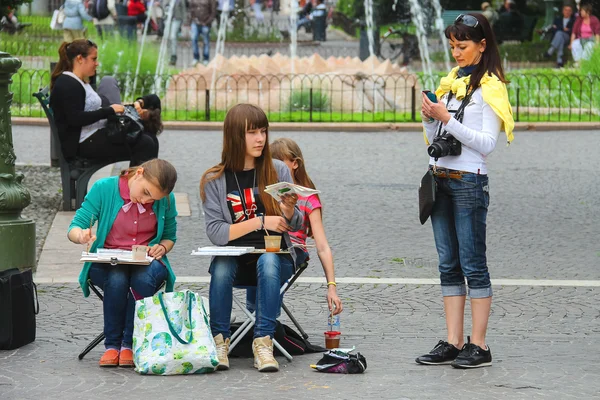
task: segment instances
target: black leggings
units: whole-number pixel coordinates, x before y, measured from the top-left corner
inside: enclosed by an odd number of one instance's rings
[[[106,129],[100,129],[90,136],[83,142],[79,144],[78,153],[79,156],[90,159],[104,159],[118,157],[130,157],[130,167],[137,166],[144,162],[158,157],[159,147],[157,138],[148,133],[142,132],[134,144],[117,144],[110,141],[106,134]]]

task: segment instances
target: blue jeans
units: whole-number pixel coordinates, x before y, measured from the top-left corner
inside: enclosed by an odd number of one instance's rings
[[[256,323],[254,329],[254,338],[268,336],[273,337],[275,331],[277,314],[280,308],[280,287],[294,273],[294,264],[292,258],[288,255],[268,253],[261,255],[256,263],[257,297]],[[233,285],[238,268],[238,257],[226,256],[217,256],[212,260],[209,271],[211,275],[209,294],[210,318],[211,329],[214,337],[221,333],[225,339],[230,337],[230,322],[232,307]],[[253,268],[249,265],[239,265],[240,268]]]
[[[472,174],[464,174],[461,179],[440,178],[436,176],[437,188],[436,199],[431,218],[436,246],[439,258],[439,267],[442,291],[442,296],[466,296],[465,277],[469,288],[469,297],[474,298],[485,298],[493,296],[487,265],[486,254],[486,219],[489,202],[489,188],[487,175]]]
[[[252,313],[256,311],[256,306],[257,296],[256,298],[257,291],[256,287],[248,287],[246,290],[246,309]],[[296,265],[300,265],[307,261],[309,256],[308,252],[302,251],[296,251]],[[279,318],[281,311],[281,306],[278,310],[276,318]],[[283,301],[283,295],[280,296],[280,301]]]
[[[171,54],[172,58],[177,56],[177,41],[180,29],[182,24],[182,20],[172,18],[169,34],[169,37]]]
[[[198,41],[200,34],[202,35],[203,43],[203,60],[208,62],[209,58],[210,44],[210,26],[202,26],[192,22],[191,25],[191,38],[193,50],[193,56],[194,60],[199,61],[200,59]]]
[[[154,295],[162,283],[167,277],[167,269],[163,264],[155,260],[149,265],[122,265],[112,266],[108,264],[93,263],[89,271],[89,277],[95,285],[103,289],[104,299],[103,303],[104,319],[105,349],[132,348],[132,342],[135,302],[130,292],[130,287],[142,297],[149,297]]]

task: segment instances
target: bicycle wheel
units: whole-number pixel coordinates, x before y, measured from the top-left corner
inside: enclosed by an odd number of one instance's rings
[[[399,36],[395,31],[386,36],[382,40],[380,46],[380,56],[385,59],[389,59],[392,62],[402,55],[404,45],[402,36]]]

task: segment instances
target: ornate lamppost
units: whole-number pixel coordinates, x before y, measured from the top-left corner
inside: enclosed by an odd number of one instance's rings
[[[35,222],[21,217],[21,211],[30,204],[31,200],[29,192],[21,183],[24,177],[22,173],[15,173],[15,162],[16,158],[13,147],[11,117],[10,107],[13,96],[9,89],[12,75],[20,68],[21,64],[20,60],[11,56],[7,53],[0,52],[0,271],[15,267],[22,268],[35,268],[36,257]]]

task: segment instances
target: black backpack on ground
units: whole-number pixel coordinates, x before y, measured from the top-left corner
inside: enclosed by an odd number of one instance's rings
[[[90,2],[88,8],[89,14],[96,19],[101,20],[107,18],[110,14],[110,10],[108,9],[107,0],[94,0]]]
[[[32,279],[32,271],[30,269],[23,271],[16,268],[0,272],[0,350],[8,350],[18,348],[34,341],[36,334],[36,323],[35,316],[39,311],[39,303],[37,297],[37,291]]]
[[[277,321],[274,339],[287,351],[293,356],[300,355],[307,353],[327,352],[325,348],[311,344],[308,340],[304,339],[294,330],[290,327]],[[253,358],[252,348],[253,334],[253,327],[246,334],[231,352],[228,356],[232,357]],[[241,326],[241,323],[233,323],[230,328],[232,334]],[[274,347],[274,355],[282,355],[276,347]]]

